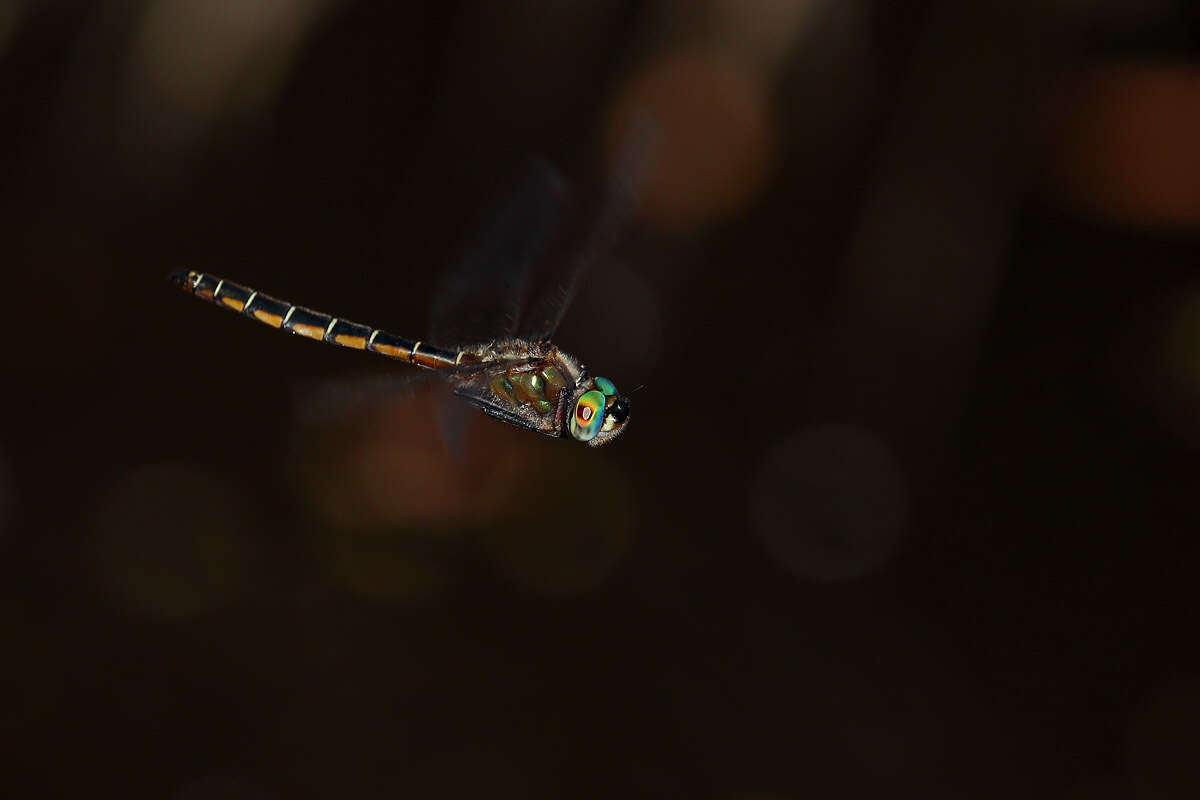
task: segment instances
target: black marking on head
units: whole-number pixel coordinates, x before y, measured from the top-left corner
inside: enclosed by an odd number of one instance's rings
[[[619,395],[615,400],[607,409],[607,414],[612,418],[615,423],[621,423],[628,417],[629,407],[629,400],[627,396]]]

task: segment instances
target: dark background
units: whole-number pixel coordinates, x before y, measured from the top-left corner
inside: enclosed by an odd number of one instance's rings
[[[157,0],[82,3],[12,0],[0,7],[0,261],[3,265],[5,409],[0,446],[0,786],[6,795],[208,797],[574,796],[1167,798],[1200,796],[1200,677],[1195,620],[1200,492],[1200,71],[1195,68],[1200,17],[1184,2],[1070,2],[420,2]],[[461,259],[528,155],[546,155],[576,187],[575,220],[592,214],[626,122],[641,110],[663,133],[635,223],[591,272],[555,341],[634,394],[629,431],[599,451],[478,420],[457,458],[435,433],[433,404],[420,388],[314,424],[294,413],[315,382],[393,374],[397,365],[276,334],[183,296],[163,279],[183,264],[348,318],[420,338],[437,275]]]

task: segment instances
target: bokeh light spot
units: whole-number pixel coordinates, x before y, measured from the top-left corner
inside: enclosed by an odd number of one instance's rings
[[[607,139],[611,162],[618,158],[631,130],[648,116],[657,127],[658,139],[651,157],[649,185],[642,194],[640,212],[648,221],[667,229],[686,229],[724,220],[746,209],[762,192],[768,180],[775,138],[765,82],[752,72],[713,52],[674,52],[648,64],[621,89],[608,122]]]
[[[0,5],[0,55],[2,55],[15,35],[23,9],[24,3],[20,0],[8,0]]]
[[[250,577],[253,524],[245,497],[230,485],[194,467],[181,464],[164,464],[144,467],[122,476],[102,497],[94,517],[95,533],[92,554],[99,579],[119,604],[135,614],[158,619],[187,618],[211,612],[230,603],[247,588]]]
[[[180,152],[209,133],[217,116],[231,111],[245,117],[261,112],[276,95],[310,26],[316,21],[328,0],[155,0],[146,6],[127,91],[131,117],[125,134],[158,154]]]
[[[505,513],[512,503],[513,492],[527,470],[535,469],[545,455],[528,433],[489,419],[452,396],[440,385],[427,385],[405,391],[331,424],[302,425],[296,430],[295,457],[289,461],[299,493],[324,522],[340,530],[384,530],[401,527],[433,533],[457,529]],[[465,426],[459,451],[449,447],[438,425],[439,414],[448,411]]]
[[[791,51],[794,40],[808,27],[822,3],[817,0],[708,0],[713,18],[713,27],[718,30],[721,39],[736,50],[742,60],[758,64],[767,69],[778,68]]]
[[[342,532],[329,536],[325,544],[332,567],[333,576],[341,586],[362,597],[385,602],[416,603],[438,597],[449,584],[449,577],[445,569],[429,556],[412,551],[405,546],[411,538],[405,531],[395,531],[385,534],[353,534]]]
[[[1047,172],[1051,190],[1061,201],[1083,212],[1126,223],[1160,225],[1194,225],[1200,222],[1200,154],[1195,145],[1200,138],[1200,68],[1176,65],[1127,65],[1095,66],[1076,76],[1049,115],[1048,132],[1052,145],[1051,169]]]
[[[1127,326],[1114,352],[1117,376],[1136,403],[1149,411],[1167,432],[1193,446],[1200,445],[1200,419],[1195,412],[1200,400],[1200,283],[1176,288],[1169,293],[1148,301]]]
[[[613,470],[592,452],[564,453],[536,483],[537,492],[523,492],[521,513],[507,521],[499,521],[487,528],[486,540],[494,561],[502,572],[514,583],[541,593],[555,595],[583,593],[600,585],[625,553],[631,541],[634,515],[633,493],[623,474]]]
[[[750,505],[752,520],[769,553],[782,566],[799,577],[820,581],[838,581],[861,577],[880,568],[895,551],[907,520],[911,501],[904,475],[887,446],[863,429],[845,426],[803,428],[777,445],[768,454],[751,489]]]
[[[1193,286],[1179,293],[1173,308],[1168,310],[1167,323],[1162,341],[1161,357],[1169,379],[1185,393],[1191,407],[1200,400],[1200,286]]]

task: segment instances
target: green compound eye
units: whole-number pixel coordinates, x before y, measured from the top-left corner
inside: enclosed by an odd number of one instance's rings
[[[601,428],[604,422],[605,394],[598,390],[592,390],[583,394],[578,400],[569,423],[569,431],[575,439],[586,442],[594,438]]]
[[[611,396],[615,395],[617,391],[615,386],[611,381],[606,378],[600,377],[596,377],[594,380],[595,387],[599,390],[606,396]]]

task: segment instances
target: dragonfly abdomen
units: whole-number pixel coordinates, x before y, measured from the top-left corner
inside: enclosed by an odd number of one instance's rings
[[[186,270],[176,270],[169,278],[186,291],[270,326],[312,339],[352,349],[363,350],[430,369],[437,369],[458,364],[467,354],[435,347],[420,340],[416,341],[274,298],[242,285],[207,274]]]

